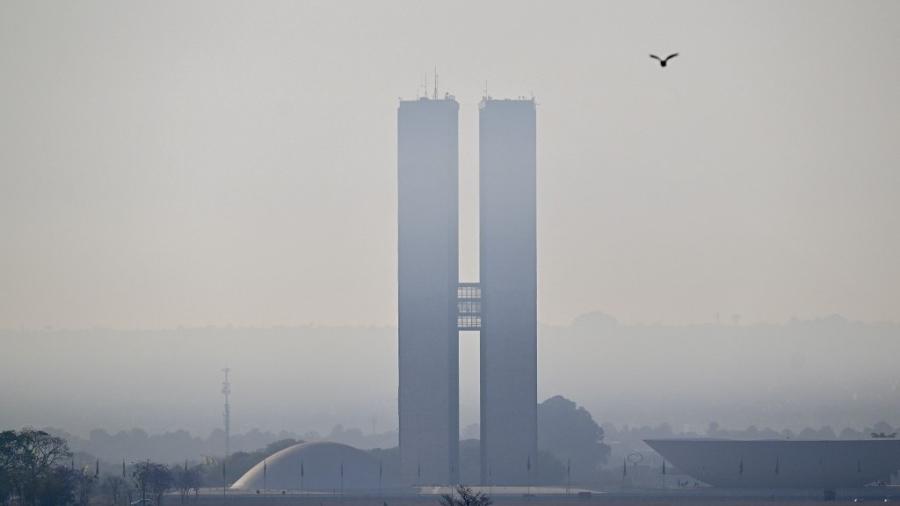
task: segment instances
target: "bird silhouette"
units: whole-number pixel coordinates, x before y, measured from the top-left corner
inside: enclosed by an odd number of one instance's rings
[[[677,54],[679,53],[673,53],[664,58],[661,58],[653,54],[648,55],[654,59],[658,61],[659,61],[661,67],[666,67],[667,65],[668,60],[669,60],[679,55]]]

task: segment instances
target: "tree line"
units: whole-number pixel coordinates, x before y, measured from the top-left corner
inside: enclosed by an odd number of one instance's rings
[[[0,431],[0,505],[17,504],[27,506],[87,506],[93,502],[116,506],[120,505],[161,506],[166,492],[178,490],[182,504],[192,496],[196,498],[203,483],[203,465],[190,466],[187,462],[182,466],[170,466],[145,460],[129,464],[122,462],[121,473],[102,473],[99,458],[91,465],[76,467],[73,453],[64,439],[40,430],[26,429]]]

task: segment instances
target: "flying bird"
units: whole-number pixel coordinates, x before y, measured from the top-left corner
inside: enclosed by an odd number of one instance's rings
[[[668,60],[669,60],[679,55],[677,54],[679,53],[673,53],[664,58],[664,59],[652,54],[648,55],[652,58],[658,61],[659,61],[661,67],[666,67],[667,65]]]

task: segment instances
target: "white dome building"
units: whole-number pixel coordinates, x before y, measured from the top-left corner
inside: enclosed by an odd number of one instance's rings
[[[263,490],[300,490],[317,491],[350,490],[378,489],[382,463],[368,453],[348,445],[330,442],[302,443],[280,450],[254,466],[231,486],[232,490],[246,491]]]

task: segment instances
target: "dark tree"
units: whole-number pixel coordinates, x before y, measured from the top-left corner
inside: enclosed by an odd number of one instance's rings
[[[66,458],[72,456],[65,441],[61,438],[52,436],[45,432],[27,428],[20,431],[5,431],[0,434],[0,490],[3,494],[0,501],[6,502],[11,495],[17,496],[20,503],[30,506],[50,501],[56,504],[65,503],[62,498],[51,501],[47,494],[49,490],[56,490],[71,485],[71,481],[62,477],[58,469]]]
[[[88,472],[85,469],[73,471],[73,475],[75,487],[75,494],[78,506],[88,506],[98,478],[95,474]]]
[[[44,476],[37,488],[36,497],[37,502],[42,506],[67,506],[75,503],[76,497],[77,482],[79,473],[65,466],[60,465],[53,468]]]
[[[174,481],[172,473],[166,465],[145,461],[135,465],[133,476],[136,488],[140,491],[142,503],[146,502],[148,494],[154,498],[157,506],[161,505],[164,494],[173,487]]]
[[[538,405],[538,445],[540,450],[550,452],[562,466],[570,466],[573,483],[593,482],[597,480],[602,466],[609,456],[610,448],[603,443],[604,431],[593,419],[589,412],[575,403],[561,396],[554,396]]]
[[[442,495],[439,501],[440,506],[490,506],[493,502],[489,496],[481,492],[475,492],[470,488],[463,486],[457,486],[454,493]]]
[[[101,491],[109,497],[114,506],[119,504],[119,499],[123,496],[127,486],[125,479],[116,475],[106,475],[101,483]]]
[[[7,467],[0,460],[0,505],[5,506],[13,492],[13,485]],[[0,459],[3,459],[2,449],[0,449]]]
[[[194,490],[197,495],[201,486],[201,475],[199,466],[189,467],[186,462],[184,466],[177,466],[173,472],[174,484],[175,488],[179,491],[182,503],[184,503],[188,495]]]
[[[536,460],[534,482],[535,485],[560,485],[566,483],[566,465],[558,459],[551,453],[545,450],[539,450]]]

